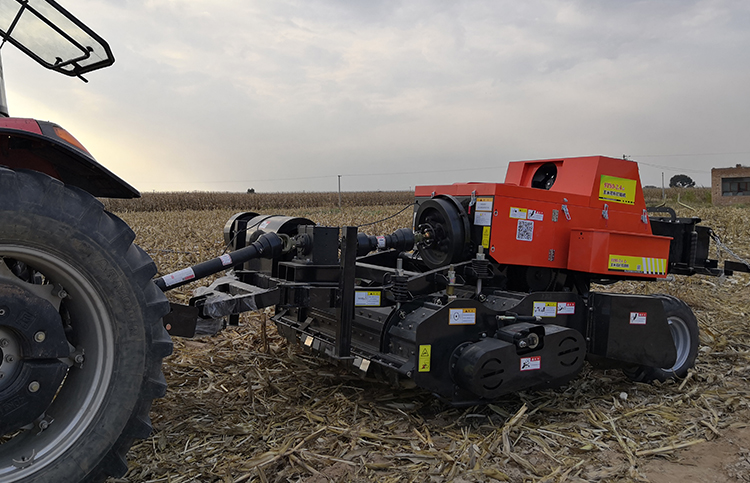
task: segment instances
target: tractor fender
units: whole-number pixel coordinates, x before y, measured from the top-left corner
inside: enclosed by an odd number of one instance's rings
[[[15,169],[27,169],[42,172],[59,180],[66,184],[80,188],[97,197],[118,198],[138,198],[140,192],[96,161],[83,145],[64,129],[55,123],[24,118],[0,118],[0,165]]]

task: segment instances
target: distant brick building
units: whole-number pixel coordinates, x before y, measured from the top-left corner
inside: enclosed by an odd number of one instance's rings
[[[711,172],[712,184],[712,204],[717,205],[750,204],[750,166],[743,166],[738,164],[733,168],[712,168]]]

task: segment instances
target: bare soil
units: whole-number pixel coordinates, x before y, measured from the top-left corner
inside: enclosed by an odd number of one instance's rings
[[[725,483],[746,482],[750,481],[750,424],[728,431],[719,438],[683,450],[668,458],[656,458],[649,461],[641,468],[651,483],[672,483],[705,482]]]

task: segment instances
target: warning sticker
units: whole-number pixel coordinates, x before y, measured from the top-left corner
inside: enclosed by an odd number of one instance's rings
[[[270,219],[264,221],[258,226],[259,230],[263,230],[264,229],[270,224],[271,220]]]
[[[381,291],[355,291],[355,306],[380,306],[381,302]]]
[[[526,219],[527,217],[527,209],[523,208],[511,207],[509,216],[510,218],[521,219]]]
[[[630,312],[630,324],[633,325],[646,325],[647,319],[647,313],[641,312]]]
[[[544,216],[543,212],[535,210],[529,209],[527,212],[527,219],[530,220],[539,221],[543,221]]]
[[[449,325],[474,325],[476,322],[476,308],[458,308],[456,309],[449,309]]]
[[[478,211],[492,211],[493,202],[493,198],[489,197],[490,198],[477,198],[475,208]]]
[[[230,255],[231,254],[223,254],[225,255],[221,255],[219,258],[221,261],[223,266],[226,266],[231,264],[232,263],[232,259]]]
[[[386,248],[386,240],[385,236],[376,236],[377,241],[379,250],[380,249],[382,249]]]
[[[520,358],[520,370],[522,371],[537,370],[541,369],[541,356],[535,356],[531,357]]]
[[[431,350],[431,345],[419,345],[419,361],[418,372],[430,372]]]
[[[188,267],[164,276],[163,279],[166,286],[169,287],[178,283],[195,278],[195,275],[193,269]]]
[[[558,302],[557,307],[557,315],[568,315],[575,314],[575,302]]]
[[[548,302],[545,301],[541,302],[533,302],[533,315],[540,317],[556,317],[558,304],[555,302]]]
[[[485,226],[483,227],[482,238],[482,246],[486,249],[490,248],[489,247],[490,239],[490,234],[491,230],[490,226]]]
[[[532,241],[533,239],[534,222],[526,220],[518,220],[517,229],[516,239],[522,241]]]
[[[667,267],[667,260],[660,258],[653,258],[629,256],[615,255],[609,254],[608,270],[613,271],[659,275],[665,275]]]
[[[635,200],[636,180],[614,177],[612,176],[602,175],[600,180],[599,199],[602,200],[633,205]]]
[[[492,212],[487,211],[475,211],[474,224],[480,226],[487,226],[491,225]]]

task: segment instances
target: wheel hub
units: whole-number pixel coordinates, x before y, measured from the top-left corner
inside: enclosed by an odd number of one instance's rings
[[[13,283],[0,282],[0,347],[2,355],[0,366],[0,434],[5,434],[29,424],[42,415],[53,399],[68,370],[68,365],[60,360],[68,357],[70,350],[58,310],[47,300],[25,289],[26,282]]]
[[[0,395],[2,395],[5,388],[11,384],[17,374],[21,364],[20,359],[20,348],[18,344],[17,339],[13,333],[0,325]],[[0,308],[0,313],[3,311]]]

